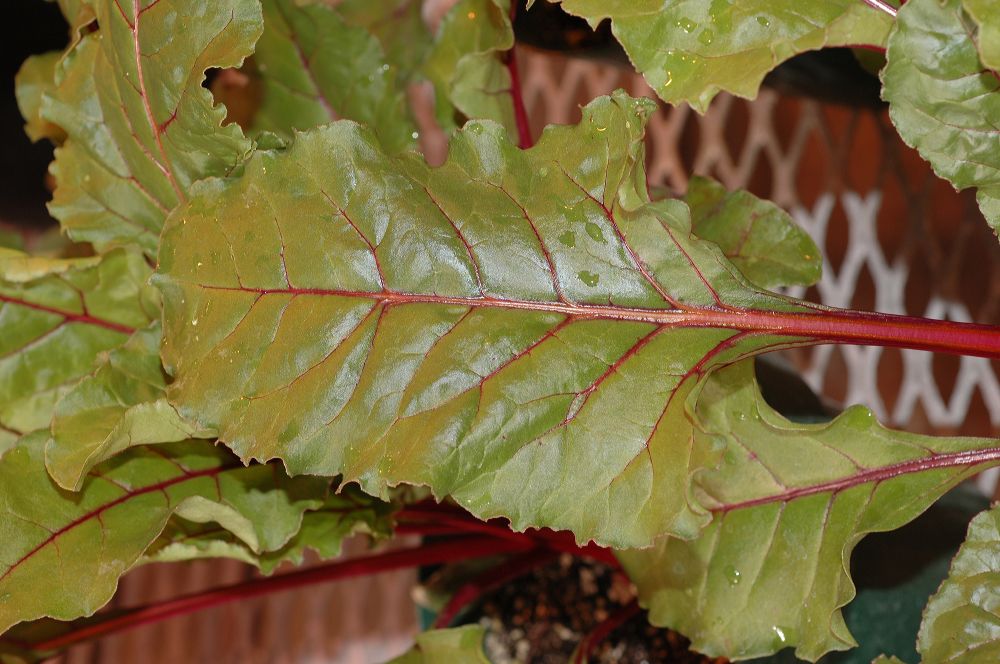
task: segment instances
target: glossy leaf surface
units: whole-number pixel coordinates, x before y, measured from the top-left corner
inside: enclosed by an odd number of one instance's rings
[[[714,96],[723,90],[748,99],[755,97],[764,76],[782,62],[799,53],[824,47],[854,44],[883,44],[892,25],[890,17],[857,0],[745,0],[737,3],[700,0],[549,0],[560,4],[567,12],[584,18],[595,27],[604,18],[610,18],[613,32],[636,68],[664,101],[674,104],[685,102],[703,113]]]
[[[344,0],[336,3],[337,13],[350,24],[365,28],[379,40],[389,64],[397,68],[400,79],[406,81],[413,79],[431,45],[433,38],[424,21],[422,14],[422,3],[411,0]]]
[[[48,426],[57,399],[79,379],[91,371],[100,353],[121,345],[135,329],[146,326],[159,313],[157,293],[145,284],[151,271],[138,253],[117,250],[102,257],[75,259],[53,259],[28,256],[19,252],[0,249],[0,417],[0,426],[9,431],[23,433]]]
[[[230,174],[252,147],[237,125],[221,126],[226,109],[214,106],[210,92],[201,86],[206,68],[238,66],[250,52],[262,28],[260,3],[255,0],[221,0],[207,3],[200,0],[95,0],[91,3],[100,29],[84,36],[70,52],[54,92],[43,99],[42,117],[62,128],[68,136],[51,168],[58,183],[50,209],[74,239],[102,248],[134,243],[153,256],[164,216],[185,198],[192,183],[207,176]]]
[[[294,130],[304,130],[342,118],[356,120],[372,128],[388,150],[394,151],[412,146],[416,129],[407,111],[404,93],[395,68],[387,62],[381,44],[365,28],[346,24],[334,9],[321,5],[302,6],[294,0],[264,0],[264,30],[254,54],[254,60],[263,82],[263,101],[255,117],[254,128],[273,131],[290,139]]]
[[[92,374],[84,378],[66,393],[56,405],[51,426],[52,437],[46,447],[46,463],[50,474],[59,485],[70,490],[78,490],[87,473],[97,464],[130,447],[141,445],[178,442],[191,438],[206,438],[212,436],[185,423],[165,398],[166,381],[158,355],[161,338],[159,324],[149,328],[138,331],[121,347],[110,351]]]
[[[980,207],[995,232],[1000,222],[1000,135],[996,130],[996,118],[1000,116],[1000,78],[981,63],[976,41],[969,37],[975,33],[975,23],[963,10],[962,0],[911,0],[900,9],[896,28],[888,42],[887,65],[882,74],[883,96],[890,104],[890,116],[902,139],[920,152],[938,174],[960,189],[977,187]]]
[[[67,620],[91,614],[110,600],[120,576],[133,566],[174,513],[195,522],[216,521],[234,533],[252,550],[273,550],[284,546],[299,529],[303,512],[321,505],[328,483],[320,478],[288,478],[276,467],[256,465],[245,468],[225,450],[204,441],[137,449],[92,471],[79,494],[72,494],[58,488],[47,476],[43,456],[46,435],[41,431],[24,438],[0,460],[0,610],[0,633],[18,622],[46,617]]]
[[[218,435],[244,458],[282,458],[294,473],[342,474],[377,496],[396,483],[424,484],[457,500],[481,517],[509,516],[517,529],[536,524],[572,529],[579,538],[640,547],[664,531],[693,536],[707,515],[687,497],[688,475],[713,453],[693,443],[684,403],[713,364],[787,343],[788,339],[721,328],[747,324],[749,310],[816,312],[811,308],[751,287],[714,245],[692,236],[687,208],[679,201],[646,202],[641,135],[651,103],[619,94],[592,102],[579,126],[550,128],[533,150],[519,151],[495,123],[471,123],[452,143],[449,163],[432,170],[417,158],[392,158],[380,152],[372,135],[346,122],[301,135],[288,152],[258,154],[239,180],[207,183],[166,228],[157,282],[165,294],[164,364],[175,377],[168,396],[184,416]]]
[[[848,572],[852,549],[867,533],[894,530],[916,517],[949,489],[970,476],[1000,462],[1000,448],[994,439],[940,438],[890,431],[880,426],[869,411],[856,405],[828,424],[796,424],[782,418],[764,402],[753,380],[749,361],[713,374],[702,392],[696,412],[703,435],[720,436],[727,442],[721,466],[698,475],[696,497],[713,515],[711,523],[692,541],[668,538],[650,549],[618,553],[654,624],[672,627],[692,639],[694,649],[710,655],[741,659],[766,655],[793,645],[799,657],[813,661],[829,650],[844,650],[856,645],[839,611],[856,593]]]
[[[799,285],[808,286],[815,284],[821,276],[822,258],[814,242],[794,221],[788,213],[769,201],[763,200],[746,191],[729,192],[719,183],[705,177],[694,177],[690,181],[684,200],[691,210],[693,232],[700,237],[717,244],[738,269],[751,281],[764,288]]]
[[[952,563],[948,577],[928,603],[918,639],[918,650],[926,663],[937,662],[953,662],[957,664],[976,664],[998,661],[1000,656],[1000,608],[1000,508],[995,507],[976,516],[969,527],[967,538]]]

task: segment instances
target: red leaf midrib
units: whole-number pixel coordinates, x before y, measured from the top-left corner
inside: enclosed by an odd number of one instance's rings
[[[66,323],[79,323],[101,327],[127,335],[130,335],[135,332],[135,328],[130,326],[86,313],[73,312],[11,296],[0,294],[0,302],[3,302],[61,316]]]
[[[387,306],[411,304],[436,304],[472,307],[489,307],[560,313],[575,319],[601,319],[648,323],[660,326],[683,328],[695,327],[729,329],[750,333],[802,338],[814,343],[836,343],[898,347],[1000,359],[1000,327],[897,315],[836,309],[790,312],[731,307],[691,307],[681,310],[586,304],[577,302],[517,300],[489,296],[477,297],[406,293],[387,290],[372,292],[340,289],[300,288],[259,288],[243,286],[217,286],[194,283],[198,287],[208,290],[254,293],[258,295],[327,296],[370,299]]]

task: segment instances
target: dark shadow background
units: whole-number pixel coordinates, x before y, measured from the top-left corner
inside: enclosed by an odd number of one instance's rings
[[[68,40],[68,28],[56,4],[42,0],[8,0],[4,4],[5,19],[0,37],[0,138],[0,224],[42,228],[54,223],[46,211],[45,204],[51,196],[45,184],[47,168],[52,158],[52,145],[46,140],[33,145],[23,132],[23,120],[18,109],[14,92],[14,79],[23,61],[30,55],[64,48]]]

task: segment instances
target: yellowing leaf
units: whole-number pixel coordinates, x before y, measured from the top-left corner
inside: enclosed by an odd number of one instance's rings
[[[486,630],[477,624],[453,628],[431,630],[417,634],[415,647],[403,655],[392,660],[389,664],[434,664],[446,662],[450,664],[489,664],[490,660],[486,656],[482,645]]]

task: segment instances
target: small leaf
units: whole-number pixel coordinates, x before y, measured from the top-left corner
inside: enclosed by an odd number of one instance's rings
[[[839,610],[856,595],[848,571],[852,549],[866,534],[896,529],[915,518],[951,487],[1000,461],[1000,448],[995,440],[922,436],[883,429],[866,408],[853,407],[828,424],[795,424],[779,416],[763,400],[753,380],[750,361],[714,373],[706,383],[698,403],[697,417],[705,435],[725,437],[728,446],[720,467],[698,474],[696,496],[713,514],[712,522],[694,539],[686,541],[668,537],[649,549],[617,553],[655,625],[676,629],[692,640],[693,648],[709,655],[741,659],[767,655],[795,645],[797,656],[813,662],[829,650],[844,650],[856,645]]]
[[[299,529],[303,512],[321,505],[329,482],[320,478],[287,478],[278,467],[255,465],[246,468],[224,450],[204,441],[165,445],[154,448],[137,448],[93,470],[77,495],[58,488],[46,474],[43,456],[46,432],[30,433],[0,460],[0,610],[0,634],[18,622],[50,617],[65,621],[92,614],[111,598],[119,577],[132,567],[174,514],[199,522],[216,521],[232,531],[252,550],[273,550],[284,546]]]
[[[964,9],[971,16],[978,26],[978,33],[975,38],[980,54],[980,58],[985,65],[993,70],[1000,70],[1000,6],[993,0],[963,0]]]
[[[460,0],[445,16],[441,23],[433,46],[422,69],[425,76],[434,84],[436,92],[436,113],[439,124],[447,131],[453,130],[468,118],[489,119],[499,122],[510,132],[517,131],[511,95],[511,77],[501,58],[514,46],[514,35],[509,16],[510,0]]]
[[[571,529],[581,541],[593,539],[616,546],[645,546],[663,531],[693,537],[708,515],[687,495],[692,470],[715,462],[715,448],[695,444],[684,404],[703,376],[718,364],[796,341],[771,334],[763,319],[799,312],[813,318],[823,309],[763,292],[749,284],[714,244],[693,237],[687,207],[679,201],[647,202],[643,169],[643,123],[654,105],[620,93],[590,103],[579,126],[549,128],[534,149],[519,150],[495,122],[471,123],[453,139],[446,165],[432,170],[420,157],[385,155],[372,135],[352,123],[337,123],[301,134],[287,152],[256,154],[240,179],[206,181],[166,227],[156,282],[165,298],[163,359],[174,380],[167,395],[183,416],[218,435],[244,459],[283,458],[292,473],[342,475],[375,496],[400,483],[422,484],[453,498],[482,518],[506,515],[518,529],[534,525]],[[753,331],[738,330],[750,320],[762,325]]]
[[[155,256],[158,236],[165,215],[185,198],[192,183],[208,176],[229,174],[252,148],[237,125],[221,126],[226,109],[213,106],[211,94],[202,85],[205,69],[238,66],[250,52],[262,28],[259,2],[252,0],[162,0],[146,4],[101,0],[92,0],[99,30],[86,35],[67,54],[57,89],[43,98],[41,117],[60,126],[69,135],[51,168],[59,183],[49,208],[74,240],[92,243],[99,248],[135,243],[150,256]]]
[[[343,541],[352,535],[363,533],[378,537],[389,537],[392,532],[392,514],[396,508],[392,504],[367,495],[349,485],[336,494],[331,494],[323,505],[304,514],[301,527],[287,544],[276,550],[256,553],[231,532],[215,523],[197,524],[178,517],[172,518],[164,531],[146,552],[145,560],[149,562],[167,562],[200,558],[221,557],[233,558],[254,565],[268,575],[284,562],[300,565],[307,550],[315,552],[320,559],[331,559],[340,555]]]
[[[21,433],[48,426],[57,399],[79,379],[91,371],[99,354],[122,344],[135,329],[147,326],[159,312],[157,293],[145,284],[151,271],[138,253],[118,250],[101,257],[74,259],[54,259],[34,257],[10,250],[0,250],[0,418],[0,427]]]
[[[54,88],[55,71],[62,54],[56,51],[44,54],[30,57],[22,65],[15,79],[15,91],[19,109],[25,120],[25,132],[33,143],[45,138],[60,144],[66,135],[61,128],[41,116],[42,96]]]
[[[276,132],[290,139],[294,130],[304,130],[342,118],[358,121],[372,127],[388,151],[397,151],[413,145],[416,128],[408,114],[404,93],[394,67],[387,63],[381,45],[365,28],[347,25],[334,10],[323,5],[300,6],[295,0],[264,0],[264,32],[257,45],[254,59],[264,85],[263,102],[255,118],[254,129]]]
[[[764,76],[782,62],[799,53],[824,47],[857,44],[883,45],[893,23],[890,16],[856,0],[745,0],[736,3],[728,2],[640,0],[551,0],[559,3],[567,12],[584,18],[593,26],[610,17],[613,32],[637,69],[661,98],[672,105],[687,102],[696,110],[703,113],[717,93],[726,91],[745,98],[755,97]]]
[[[91,467],[130,447],[141,445],[178,442],[191,438],[210,438],[213,432],[199,430],[183,421],[165,397],[166,381],[159,358],[161,334],[158,323],[134,334],[122,347],[112,350],[100,364],[96,371],[79,382],[56,405],[51,428],[52,436],[46,447],[46,464],[51,476],[63,488],[77,491]]]
[[[763,200],[746,191],[729,192],[720,184],[708,178],[693,177],[684,200],[691,210],[693,230],[698,236],[718,244],[723,252],[749,280],[764,288],[775,288],[781,286],[812,286],[821,278],[822,257],[813,240],[796,224],[789,214],[769,201]]]
[[[976,664],[1000,661],[1000,618],[996,599],[1000,596],[1000,507],[995,507],[974,517],[969,527],[967,537],[953,561],[948,576],[937,592],[928,602],[918,638],[918,650],[926,663],[941,662],[953,662],[957,664]]]
[[[902,139],[920,152],[938,175],[948,180],[958,189],[978,187],[981,210],[995,231],[1000,222],[1000,204],[997,199],[1000,188],[1000,135],[996,130],[996,119],[1000,114],[1000,80],[997,73],[984,66],[979,57],[973,20],[963,11],[962,0],[910,0],[899,10],[897,25],[888,42],[887,65],[882,73],[883,96],[890,104],[890,116]]]
[[[387,664],[436,664],[446,662],[450,664],[491,664],[483,649],[483,641],[487,630],[479,625],[467,625],[454,628],[431,630],[417,634],[416,643],[410,651],[392,660]]]

